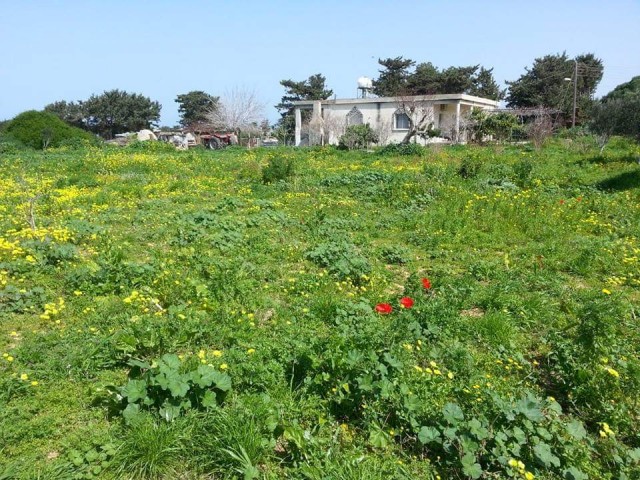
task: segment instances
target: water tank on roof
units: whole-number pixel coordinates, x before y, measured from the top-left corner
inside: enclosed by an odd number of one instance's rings
[[[372,80],[366,76],[362,76],[357,79],[359,97],[363,98],[367,98],[368,94],[372,88]]]

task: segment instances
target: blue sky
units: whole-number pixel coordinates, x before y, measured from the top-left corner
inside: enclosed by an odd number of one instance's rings
[[[279,116],[274,106],[283,94],[280,79],[302,80],[321,72],[338,97],[355,97],[358,76],[378,76],[378,58],[402,56],[419,62],[430,61],[440,68],[479,64],[493,69],[498,82],[517,79],[536,57],[566,51],[569,56],[590,52],[603,60],[606,70],[597,95],[602,95],[640,73],[640,0],[580,1],[424,1],[294,0],[266,1],[148,1],[0,0],[0,45],[4,46],[0,63],[0,119],[7,119],[27,109],[39,109],[56,100],[83,100],[93,94],[116,88],[149,96],[162,104],[162,124],[172,125],[178,122],[176,95],[198,89],[218,96],[235,87],[254,90],[266,105],[265,116],[274,122]]]

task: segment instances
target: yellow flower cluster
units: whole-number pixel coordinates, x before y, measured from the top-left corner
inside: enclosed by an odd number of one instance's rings
[[[49,320],[53,317],[59,315],[61,311],[65,309],[65,303],[64,299],[60,297],[57,302],[48,303],[44,305],[44,312],[39,317],[44,320]],[[59,319],[54,322],[59,324],[60,320]]]
[[[526,470],[526,466],[521,460],[511,459],[507,462],[509,466],[517,470],[520,475],[526,480],[533,480],[536,476],[531,472]]]
[[[442,376],[444,373],[433,359],[431,362],[430,360],[428,366],[413,365],[414,370],[419,373],[425,376]],[[446,374],[447,378],[453,379],[454,375],[450,370]]]
[[[606,438],[610,436],[615,436],[615,433],[614,433],[606,422],[601,422],[600,425],[601,425],[601,429],[599,430],[599,434],[601,438]]]
[[[149,313],[153,309],[155,315],[162,315],[165,311],[163,307],[160,304],[158,299],[153,297],[150,295],[134,290],[131,294],[123,299],[123,302],[127,304],[135,305],[141,308],[144,313]]]

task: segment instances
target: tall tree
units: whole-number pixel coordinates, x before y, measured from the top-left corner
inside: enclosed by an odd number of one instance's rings
[[[85,116],[82,102],[67,102],[63,100],[54,102],[45,106],[43,111],[52,113],[67,123],[73,126],[84,128],[85,126],[84,120]]]
[[[232,131],[237,134],[248,131],[255,133],[259,132],[259,122],[263,119],[264,105],[258,98],[257,94],[253,91],[235,88],[225,94],[221,100],[207,113],[206,120],[218,129]]]
[[[146,128],[150,128],[159,121],[161,106],[157,101],[153,101],[139,94],[132,94],[117,89],[106,91],[100,95],[92,95],[83,105],[85,110],[87,127],[91,130],[106,138],[112,138],[114,134],[130,131],[135,131]]]
[[[219,101],[219,97],[215,97],[203,91],[190,91],[189,93],[177,95],[175,102],[179,104],[178,112],[180,113],[180,124],[185,127],[197,122],[203,122],[207,120],[207,115],[215,109]]]
[[[588,111],[595,90],[602,77],[603,69],[602,62],[592,54],[583,54],[571,60],[564,51],[562,54],[550,55],[535,59],[532,68],[526,68],[526,72],[518,79],[508,83],[508,93],[506,98],[508,107],[534,107],[541,106],[560,110],[569,119],[572,115],[575,85],[576,89],[576,101],[578,105],[579,119],[584,120]]]
[[[333,95],[333,91],[326,88],[326,79],[322,74],[318,73],[303,81],[283,80],[279,82],[285,89],[285,94],[282,98],[280,103],[275,107],[279,110],[281,117],[278,123],[278,129],[285,143],[289,138],[293,137],[295,130],[295,122],[293,102],[303,100],[324,100]]]
[[[597,134],[602,151],[611,135],[627,136],[640,142],[640,76],[636,76],[628,82],[619,85],[606,95],[594,105],[589,126],[591,130]]]
[[[409,59],[405,59],[401,56],[393,58],[379,59],[378,62],[384,68],[379,71],[380,75],[377,79],[373,81],[373,93],[381,97],[390,97],[407,93],[407,84],[409,76],[409,69],[415,65],[414,61]]]
[[[640,95],[640,76],[635,76],[628,82],[623,83],[617,86],[610,92],[600,99],[604,102],[616,99],[623,98],[630,95]]]
[[[493,68],[487,69],[481,66],[479,70],[472,78],[472,84],[470,88],[466,93],[476,96],[490,99],[498,101],[504,97],[504,92],[498,85],[493,76]]]
[[[408,76],[406,88],[407,92],[411,95],[431,95],[440,93],[441,87],[441,72],[430,62],[417,64],[414,72]]]
[[[479,67],[479,65],[474,66],[460,67],[449,67],[441,72],[441,89],[439,93],[445,94],[464,93],[468,92],[473,87],[473,76]]]
[[[502,97],[502,93],[492,74],[492,69],[487,69],[478,65],[457,67],[453,66],[440,70],[430,62],[417,64],[414,71],[409,71],[415,62],[401,57],[391,59],[379,60],[379,63],[385,67],[380,73],[380,77],[374,81],[374,93],[381,96],[400,96],[465,93],[498,100]]]

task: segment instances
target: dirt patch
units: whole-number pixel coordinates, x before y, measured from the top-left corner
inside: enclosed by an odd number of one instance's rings
[[[470,309],[462,310],[460,313],[461,316],[475,318],[479,318],[484,316],[485,312],[481,309],[478,307],[474,307]]]

